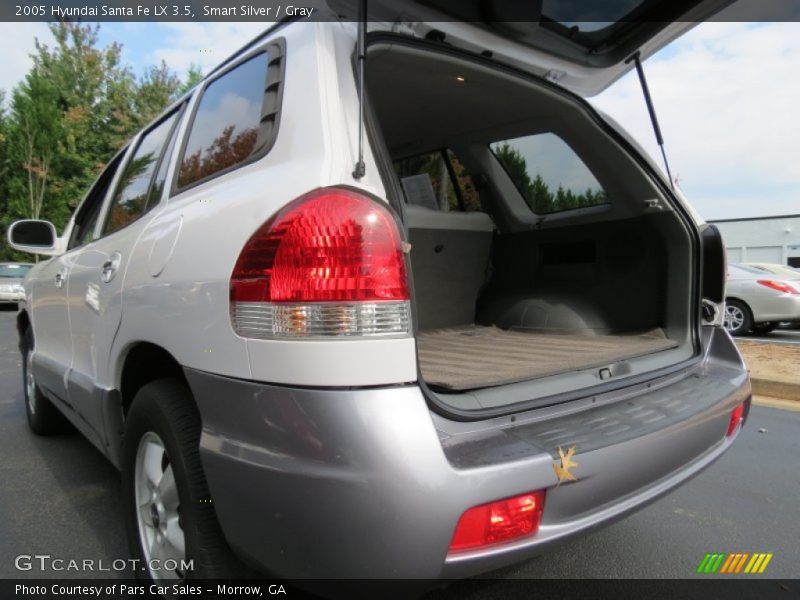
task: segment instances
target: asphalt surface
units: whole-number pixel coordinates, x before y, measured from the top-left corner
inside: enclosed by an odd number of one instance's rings
[[[733,448],[716,463],[675,492],[626,519],[526,563],[487,574],[491,578],[691,578],[706,552],[771,552],[775,554],[763,577],[790,578],[800,577],[800,524],[800,413],[754,406],[747,424]],[[48,554],[54,557],[111,561],[128,557],[120,504],[120,475],[92,445],[77,434],[48,438],[37,437],[28,430],[25,419],[20,362],[14,325],[15,312],[0,312],[0,578],[42,577],[40,572],[15,570],[15,557],[21,554]],[[485,582],[478,598],[501,597],[501,582]],[[64,571],[44,576],[81,577],[85,573]],[[123,577],[112,571],[95,576]]]

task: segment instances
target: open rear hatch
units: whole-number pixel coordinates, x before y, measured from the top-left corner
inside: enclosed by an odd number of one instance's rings
[[[374,143],[385,152],[396,197],[408,233],[420,373],[429,390],[445,405],[467,411],[554,402],[553,398],[579,397],[600,386],[607,388],[679,369],[698,355],[697,332],[699,309],[698,235],[689,216],[645,160],[581,99],[539,78],[508,70],[488,57],[466,53],[445,44],[379,32],[368,36],[366,85],[375,124]]]
[[[369,0],[369,27],[360,26],[358,58],[368,56],[365,84],[374,119],[373,142],[382,152],[383,175],[408,232],[420,374],[429,389],[443,405],[465,411],[546,404],[675,371],[698,356],[699,288],[699,237],[689,213],[648,161],[575,94],[596,95],[636,65],[641,78],[656,133],[661,138],[640,62],[686,31],[731,4],[731,0],[621,0],[610,3],[490,0]]]
[[[383,29],[430,39],[438,39],[459,48],[477,53],[489,53],[498,60],[552,80],[575,93],[588,96],[599,93],[631,69],[628,59],[639,51],[643,61],[700,22],[707,20],[731,4],[734,0],[617,0],[605,2],[594,0],[524,0],[368,0],[370,30]],[[332,2],[338,13],[356,19],[355,2]]]

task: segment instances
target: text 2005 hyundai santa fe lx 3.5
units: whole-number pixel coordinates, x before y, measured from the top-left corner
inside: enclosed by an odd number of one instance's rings
[[[641,10],[673,11],[672,23],[617,22],[585,35],[543,17],[540,27],[423,19],[392,32],[373,21],[288,22],[274,26],[216,69],[120,150],[88,192],[61,236],[45,221],[18,221],[8,232],[14,248],[52,256],[29,271],[18,319],[29,424],[39,434],[53,433],[69,420],[121,469],[127,529],[134,558],[193,560],[193,572],[151,570],[151,577],[215,577],[238,573],[240,563],[286,578],[445,578],[469,576],[536,555],[554,544],[635,511],[700,472],[730,447],[747,415],[751,390],[741,358],[721,323],[726,261],[718,232],[699,218],[628,136],[577,95],[597,93],[648,56],[692,25],[675,4],[642,1]],[[689,2],[694,22],[726,3]],[[434,1],[416,5],[425,16],[436,10]]]

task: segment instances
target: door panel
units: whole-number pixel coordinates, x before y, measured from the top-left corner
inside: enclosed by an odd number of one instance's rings
[[[69,380],[69,393],[75,408],[94,430],[104,438],[103,425],[103,409],[98,400],[99,378],[107,367],[112,343],[121,322],[122,300],[122,285],[129,256],[142,230],[150,220],[149,216],[107,237],[96,240],[85,248],[75,260],[70,274],[69,309],[73,348],[72,365]]]
[[[111,385],[109,373],[111,348],[122,319],[123,287],[127,265],[138,239],[157,211],[148,211],[160,201],[164,188],[162,178],[166,177],[165,161],[169,158],[164,149],[172,137],[181,113],[179,108],[141,136],[136,148],[123,168],[104,211],[101,237],[88,244],[76,258],[71,270],[69,284],[69,315],[73,349],[69,383],[69,394],[76,409],[87,423],[105,440],[106,439],[104,411],[100,398]]]
[[[69,253],[56,257],[38,269],[32,281],[32,300],[31,309],[34,340],[33,372],[39,385],[64,401],[68,400],[66,385],[66,374],[71,362],[72,352],[68,313],[67,297],[68,291],[67,282],[74,254]]]

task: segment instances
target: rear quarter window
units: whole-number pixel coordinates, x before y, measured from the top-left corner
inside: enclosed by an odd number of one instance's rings
[[[490,149],[507,173],[529,207],[535,214],[545,214],[609,204],[607,194],[587,166],[571,147],[557,135],[548,132],[490,143]]]
[[[438,150],[394,161],[394,169],[400,180],[407,202],[436,210],[470,212],[482,210],[479,194],[471,176],[465,167],[452,150],[448,149]]]
[[[260,157],[268,151],[276,134],[280,108],[283,74],[283,42],[275,42],[256,54],[231,68],[212,81],[202,90],[179,163],[176,191],[182,191]]]

